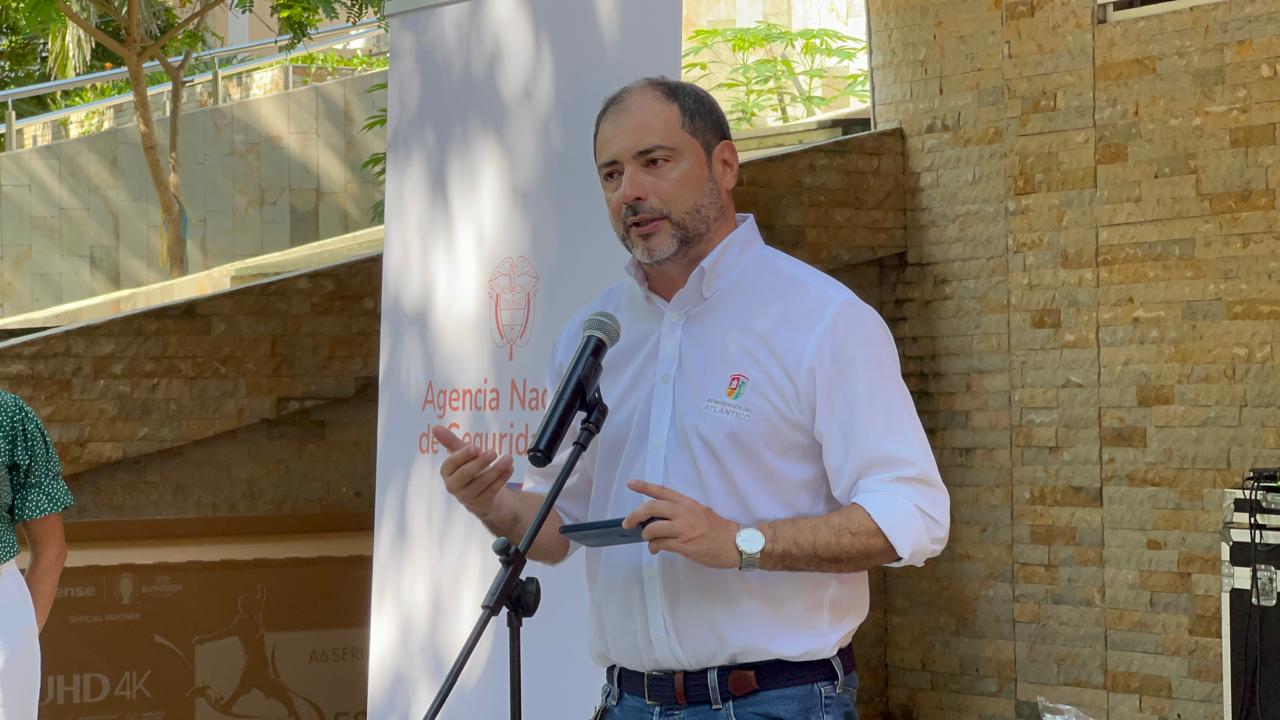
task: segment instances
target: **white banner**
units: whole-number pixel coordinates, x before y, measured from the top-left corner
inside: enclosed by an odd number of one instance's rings
[[[647,75],[679,76],[680,0],[474,0],[404,12],[391,18],[386,242],[384,255],[375,547],[368,716],[377,720],[422,717],[480,612],[480,602],[498,567],[487,531],[447,495],[437,472],[446,452],[430,441],[429,426],[442,423],[476,444],[516,454],[517,480],[528,462],[522,457],[549,397],[544,368],[555,336],[571,314],[621,275],[626,258],[609,225],[593,162],[592,122],[602,100],[621,85]],[[586,595],[581,552],[558,568],[529,565],[544,587],[541,609],[524,627],[524,718],[588,718],[605,675],[587,660]],[[471,720],[508,716],[507,630],[503,616],[495,619],[441,717]]]

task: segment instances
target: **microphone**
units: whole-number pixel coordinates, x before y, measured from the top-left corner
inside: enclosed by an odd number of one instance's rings
[[[565,374],[528,450],[528,459],[533,466],[541,468],[549,464],[557,452],[567,430],[578,411],[586,409],[586,404],[596,392],[602,368],[602,360],[607,350],[619,341],[621,332],[619,322],[611,313],[595,312],[584,321],[582,340]]]

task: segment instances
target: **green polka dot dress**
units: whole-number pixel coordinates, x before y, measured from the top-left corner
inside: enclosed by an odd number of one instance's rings
[[[60,461],[40,419],[26,403],[11,393],[0,391],[0,470],[4,470],[0,482],[0,565],[18,556],[19,548],[15,525],[66,510],[75,502],[61,475]]]

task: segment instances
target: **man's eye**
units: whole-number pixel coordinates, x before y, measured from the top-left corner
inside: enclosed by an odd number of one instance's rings
[[[611,183],[615,181],[618,177],[618,173],[613,171],[605,173],[602,177],[602,181],[605,183]]]

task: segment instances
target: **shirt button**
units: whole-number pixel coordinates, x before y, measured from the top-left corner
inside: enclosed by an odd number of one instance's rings
[[[655,441],[652,446],[656,449],[661,449],[662,445],[662,441]]]
[[[665,383],[669,383],[671,380],[671,375],[669,374],[664,374],[661,380]]]
[[[677,313],[673,312],[668,315],[670,322],[679,322],[681,316]]]

